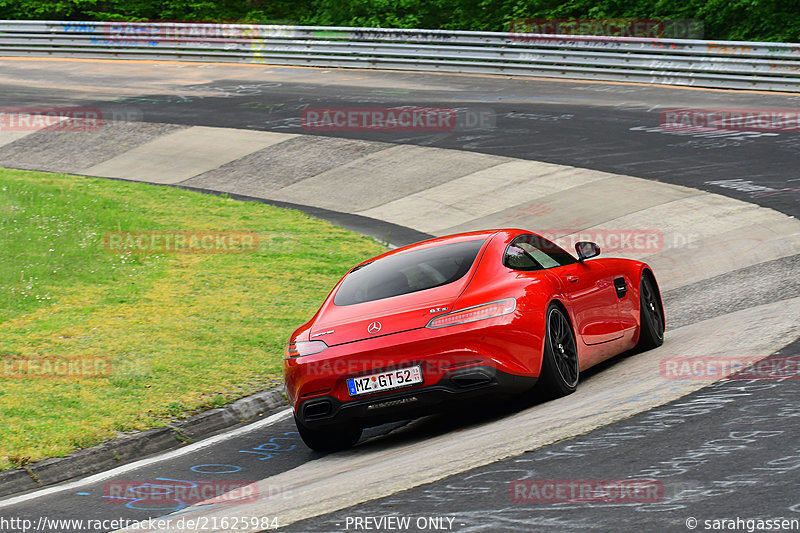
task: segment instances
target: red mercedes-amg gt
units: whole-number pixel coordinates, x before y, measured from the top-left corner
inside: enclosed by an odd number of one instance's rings
[[[662,345],[665,322],[660,293],[652,270],[644,262],[612,258],[588,260],[601,252],[594,242],[576,243],[577,258],[537,234],[516,229],[505,229],[460,234],[429,240],[391,251],[356,266],[337,284],[314,317],[291,335],[284,364],[286,386],[300,436],[312,450],[340,450],[356,443],[364,427],[430,414],[448,403],[487,394],[533,392],[548,397],[564,396],[576,390],[580,371],[632,348],[647,349]]]

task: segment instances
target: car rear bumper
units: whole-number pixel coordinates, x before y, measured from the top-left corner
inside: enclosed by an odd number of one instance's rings
[[[343,425],[355,425],[366,427],[399,420],[415,418],[442,411],[461,402],[488,395],[516,394],[529,389],[535,385],[537,378],[510,374],[488,366],[476,366],[450,371],[436,384],[343,401],[332,395],[310,398],[299,403],[296,410],[297,420],[310,429],[321,429]]]
[[[347,379],[366,376],[385,371],[418,365],[421,369],[424,380],[415,390],[446,384],[446,378],[454,371],[482,366],[491,370],[490,374],[503,373],[516,376],[535,377],[539,375],[541,365],[542,337],[534,333],[539,329],[537,317],[528,314],[524,316],[507,316],[456,326],[432,330],[424,328],[328,347],[324,351],[311,355],[284,359],[284,375],[289,402],[297,409],[308,400],[329,396],[341,403],[350,403],[363,398],[350,396]],[[457,388],[445,386],[446,390],[461,391]],[[394,393],[384,392],[380,396],[388,396]]]

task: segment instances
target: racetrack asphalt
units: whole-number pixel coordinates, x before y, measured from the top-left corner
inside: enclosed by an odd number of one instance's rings
[[[800,183],[796,174],[798,134],[669,134],[659,130],[659,112],[665,107],[785,107],[797,106],[798,96],[704,91],[660,87],[372,72],[319,72],[303,69],[261,69],[246,77],[231,77],[226,67],[159,66],[142,82],[141,67],[115,67],[122,75],[105,74],[93,63],[71,63],[72,71],[33,69],[19,61],[0,62],[0,105],[77,105],[131,112],[145,122],[321,135],[301,128],[297,118],[301,107],[384,106],[454,107],[465,114],[489,112],[495,120],[490,128],[421,134],[369,132],[323,134],[337,137],[463,150],[577,166],[693,187],[762,205],[796,217],[800,211]],[[353,508],[293,524],[289,530],[330,531],[344,529],[347,516],[454,516],[458,531],[498,530],[519,531],[548,526],[556,530],[625,529],[635,524],[684,530],[680,518],[722,516],[741,509],[740,516],[798,516],[800,509],[788,494],[798,481],[794,450],[787,443],[797,436],[794,410],[784,408],[797,394],[797,380],[755,385],[731,402],[720,400],[718,409],[701,412],[685,406],[720,398],[735,382],[717,384],[665,405],[567,441]],[[214,480],[211,464],[226,465],[241,480],[260,480],[320,458],[298,442],[290,420],[285,420],[179,458],[120,473],[115,479]],[[664,477],[664,498],[656,505],[553,504],[533,507],[508,500],[507,482],[523,477],[571,479],[620,478],[653,471],[654,465],[707,446],[707,442],[731,437],[730,432],[739,436],[729,449],[683,473]],[[737,286],[753,287],[769,276],[786,276],[787,285],[757,288],[745,295],[731,289],[728,276],[701,281],[704,290],[717,290],[716,310],[692,308],[693,285],[666,294],[667,305],[675,309],[679,326],[739,308],[798,296],[796,256],[739,270]],[[134,510],[122,503],[98,506],[106,479],[4,508],[2,514],[31,517],[156,517],[173,509]],[[440,434],[443,419],[435,416],[390,433],[389,426],[372,431],[378,441]],[[587,448],[585,443],[615,440],[609,437],[661,417],[663,411],[676,423],[613,444]],[[474,420],[456,419],[445,426],[451,431],[473,424]],[[592,452],[563,454],[571,442]],[[171,84],[164,86],[165,72],[177,74]],[[128,100],[110,104],[114,91]],[[782,354],[797,354],[797,343]],[[762,431],[749,441],[743,434]],[[329,73],[339,77],[326,84]],[[94,78],[87,86],[87,70]]]
[[[796,216],[800,215],[800,177],[796,172],[800,132],[671,132],[660,128],[662,111],[675,108],[726,109],[797,109],[799,95],[567,81],[351,70],[344,71],[294,68],[247,68],[228,65],[162,64],[117,63],[112,67],[106,62],[32,62],[4,60],[0,74],[0,106],[73,105],[102,108],[106,117],[127,117],[150,123],[235,128],[291,134],[305,134],[455,149],[575,166],[683,185],[737,198]],[[301,125],[301,112],[310,108],[398,108],[406,106],[454,109],[458,116],[457,127],[451,131],[388,132],[384,131],[314,131]]]
[[[757,527],[756,520],[798,519],[800,500],[797,489],[800,478],[800,410],[795,402],[800,392],[799,381],[777,381],[732,380],[719,382],[676,401],[572,439],[538,449],[386,497],[292,524],[283,530],[297,532],[364,531],[384,517],[407,519],[408,531],[444,530],[464,532],[593,531],[648,531],[685,532],[693,529],[733,531],[736,527],[724,526],[722,520],[740,520],[739,531]],[[569,485],[588,481],[593,487],[602,482],[617,482],[621,479],[656,480],[654,495],[641,501],[615,497],[613,492],[602,493],[595,501],[569,501]],[[518,479],[535,484],[539,491],[516,491]],[[782,354],[800,354],[800,342],[783,349]],[[436,423],[428,419],[408,431],[424,431],[424,425]]]

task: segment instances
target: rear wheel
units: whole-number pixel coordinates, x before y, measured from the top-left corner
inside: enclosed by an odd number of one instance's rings
[[[551,303],[546,314],[546,326],[542,367],[538,383],[534,390],[541,396],[548,398],[556,398],[570,394],[576,390],[579,378],[579,363],[575,338],[569,321],[564,311],[557,305]]]
[[[642,276],[640,286],[640,334],[638,343],[636,347],[636,351],[644,351],[652,349],[662,345],[664,341],[664,317],[663,308],[658,287],[654,279],[649,274],[645,273]]]
[[[310,448],[315,451],[328,452],[343,450],[351,447],[357,443],[362,434],[362,428],[355,426],[338,426],[329,428],[325,430],[313,430],[306,427],[295,417],[295,422],[299,433],[304,443]]]

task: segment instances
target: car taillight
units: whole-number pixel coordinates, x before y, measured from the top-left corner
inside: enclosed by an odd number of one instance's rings
[[[460,310],[436,317],[429,322],[426,327],[431,328],[439,328],[468,323],[485,319],[497,317],[512,313],[516,310],[516,301],[513,297],[502,300],[483,304]]]
[[[287,348],[287,358],[295,358],[315,354],[325,350],[328,346],[322,341],[314,341],[306,342],[300,341],[302,342],[290,343]]]

